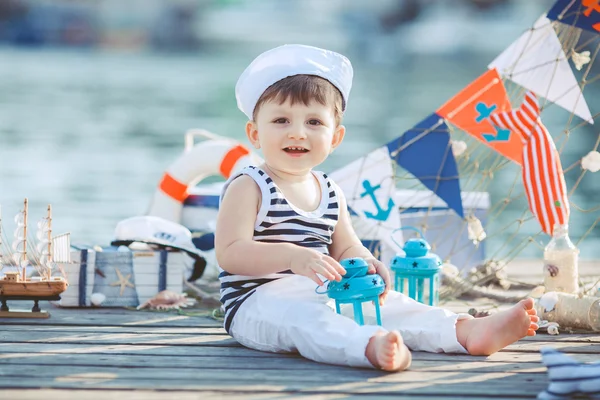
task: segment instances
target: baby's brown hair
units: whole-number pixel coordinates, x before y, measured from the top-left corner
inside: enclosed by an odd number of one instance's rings
[[[299,103],[308,106],[311,101],[316,101],[325,106],[332,105],[337,126],[341,123],[344,106],[343,98],[339,90],[326,79],[312,75],[294,75],[281,80],[268,87],[259,98],[253,111],[253,119],[256,120],[256,116],[260,107],[264,102],[271,101],[278,101],[281,105],[289,99],[292,105]]]

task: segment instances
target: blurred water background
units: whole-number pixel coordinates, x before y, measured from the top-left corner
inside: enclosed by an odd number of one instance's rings
[[[202,128],[244,141],[244,115],[237,110],[233,90],[239,74],[258,53],[282,43],[301,43],[330,48],[348,55],[354,64],[355,80],[345,122],[348,132],[344,145],[327,160],[322,170],[331,171],[390,141],[425,117],[486,70],[487,64],[550,8],[552,1],[493,0],[175,0],[97,0],[1,0],[0,5],[0,199],[6,227],[11,229],[12,215],[21,209],[23,197],[29,197],[31,218],[41,218],[49,202],[53,204],[55,233],[71,231],[73,243],[108,245],[118,220],[145,213],[163,172],[183,150],[183,133],[190,128]],[[587,126],[577,129],[575,142],[562,155],[563,166],[572,165],[594,147],[598,127]],[[600,197],[599,178],[588,173],[572,199],[583,208],[594,209]],[[600,258],[600,235],[597,228],[580,245],[583,258]],[[597,210],[571,223],[571,235],[577,240],[600,215]],[[502,198],[510,181],[500,174],[488,188],[493,202]],[[600,83],[584,92],[593,115],[600,110]],[[564,129],[568,115],[559,111],[547,124],[550,129]],[[519,218],[523,204],[507,209],[502,218]],[[520,256],[540,257],[540,246],[530,246]],[[570,188],[579,174],[567,174],[567,184]],[[502,244],[502,236],[493,238],[490,246]],[[532,233],[523,228],[518,234],[525,238]]]

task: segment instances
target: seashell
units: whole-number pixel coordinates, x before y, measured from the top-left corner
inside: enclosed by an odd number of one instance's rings
[[[555,292],[547,292],[539,299],[538,304],[543,307],[545,313],[546,312],[552,311],[558,302],[558,294]]]
[[[92,293],[91,297],[90,298],[91,303],[95,306],[99,306],[106,300],[106,296],[102,293]]]
[[[559,333],[559,329],[558,331],[559,325],[559,324],[555,322],[549,322],[547,326],[547,330],[548,334],[553,335],[558,335]]]
[[[596,172],[600,170],[600,154],[599,152],[594,150],[595,151],[591,151],[585,156],[581,159],[581,165],[583,169],[588,170],[591,172]]]
[[[473,243],[473,244],[477,245],[485,239],[487,235],[483,227],[481,222],[478,218],[473,215],[466,216],[467,224],[468,237]]]
[[[137,307],[138,310],[145,308],[160,310],[179,309],[183,307],[187,307],[195,303],[195,299],[189,299],[185,293],[181,294],[168,290],[163,290],[147,301]]]
[[[103,250],[103,248],[102,247],[98,245],[94,245],[93,248],[94,251],[97,252],[102,252]]]
[[[588,64],[591,60],[590,53],[591,55],[590,51],[584,51],[580,53],[573,51],[571,57],[576,69],[580,71],[584,65]]]
[[[461,155],[466,151],[467,147],[467,146],[466,142],[462,141],[455,140],[451,140],[451,144],[452,152],[455,157],[459,157]]]

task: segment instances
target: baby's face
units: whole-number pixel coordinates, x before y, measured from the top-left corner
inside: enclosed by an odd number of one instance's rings
[[[307,172],[324,161],[331,152],[342,140],[344,133],[344,126],[336,126],[333,107],[323,105],[313,100],[308,106],[301,103],[292,105],[290,101],[280,104],[271,101],[263,103],[260,107],[254,125],[256,141],[249,132],[250,139],[256,147],[262,149],[265,161],[270,168],[292,174],[301,174]]]

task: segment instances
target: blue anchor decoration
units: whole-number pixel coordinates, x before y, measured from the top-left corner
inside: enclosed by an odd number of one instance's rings
[[[389,216],[393,208],[394,204],[393,199],[389,198],[387,209],[382,209],[375,196],[375,191],[379,189],[382,185],[378,185],[374,187],[371,184],[369,180],[365,180],[361,183],[366,191],[360,194],[361,198],[366,196],[370,196],[374,204],[377,209],[377,214],[375,214],[365,211],[365,215],[369,218],[381,221],[385,221]]]
[[[483,137],[488,143],[493,142],[505,142],[509,140],[511,132],[509,129],[505,129],[494,125],[495,131],[496,129],[496,134],[492,134],[486,133],[482,134]],[[479,123],[486,119],[497,109],[497,105],[493,104],[488,107],[484,102],[480,102],[476,104],[475,109],[480,114],[476,117],[475,121]]]
[[[506,129],[496,126],[493,127],[496,129],[496,135],[490,134],[482,134],[482,135],[487,142],[497,142],[504,141],[504,142],[509,140],[511,132],[509,129]]]
[[[489,117],[492,113],[497,108],[496,104],[492,104],[492,105],[488,107],[485,103],[481,102],[480,102],[476,104],[475,108],[479,115],[475,120],[478,123]]]

